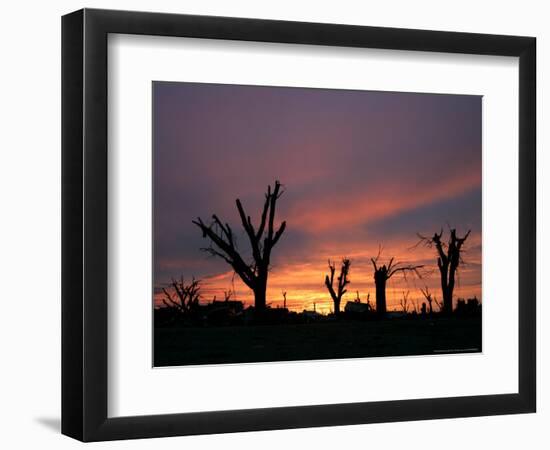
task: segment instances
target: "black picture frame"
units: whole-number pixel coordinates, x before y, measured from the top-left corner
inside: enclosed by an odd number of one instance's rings
[[[62,433],[83,441],[91,441],[341,425],[535,412],[536,402],[536,38],[528,37],[447,32],[234,18],[84,9],[62,17]],[[517,393],[490,395],[271,408],[109,418],[107,414],[108,385],[107,376],[107,115],[107,37],[109,33],[184,37],[403,50],[509,56],[519,57],[519,318],[519,384]]]

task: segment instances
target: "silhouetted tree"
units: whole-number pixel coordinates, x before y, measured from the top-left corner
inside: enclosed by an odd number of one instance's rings
[[[405,265],[399,262],[394,262],[393,256],[390,260],[388,265],[378,266],[378,262],[381,252],[381,248],[380,246],[377,258],[370,258],[374,268],[374,278],[376,290],[376,311],[379,316],[384,316],[387,310],[386,303],[386,283],[391,277],[397,273],[402,273],[406,279],[407,272],[412,272],[421,278],[421,274],[418,270],[424,266],[422,265]]]
[[[367,305],[369,310],[372,311],[372,307],[370,303],[370,291],[367,295]]]
[[[334,311],[335,315],[340,315],[340,306],[342,297],[347,291],[344,287],[350,283],[348,276],[351,262],[348,258],[343,258],[339,276],[337,278],[337,285],[335,291],[334,284],[334,279],[336,267],[334,262],[333,264],[329,259],[328,263],[330,271],[330,276],[326,274],[325,280],[325,284],[330,294],[334,304]]]
[[[165,288],[161,288],[164,294],[163,303],[165,306],[181,314],[188,314],[199,304],[200,294],[200,280],[193,278],[189,284],[185,284],[183,276],[179,280],[173,279],[170,285],[173,289],[173,293]]]
[[[429,289],[426,285],[425,289],[420,288],[421,291],[428,303],[428,311],[430,315],[433,313],[432,303],[435,297],[435,295],[433,299],[432,296],[432,295],[429,291]]]
[[[283,308],[287,309],[286,308],[287,293],[286,291],[282,291],[283,301]]]
[[[441,239],[443,234],[443,229],[439,234],[435,233],[433,237],[427,238],[419,234],[420,239],[429,247],[435,247],[438,255],[437,262],[441,278],[441,284],[443,299],[443,314],[451,314],[453,310],[453,293],[455,285],[455,278],[459,265],[462,261],[461,254],[464,243],[470,234],[471,230],[466,233],[463,238],[457,237],[456,229],[451,229],[448,243],[444,243]]]
[[[406,314],[408,313],[408,301],[409,291],[406,292],[406,294],[403,290],[402,295],[402,299],[400,300],[400,304],[402,308],[402,312]]]
[[[211,245],[203,250],[226,261],[240,277],[244,283],[253,291],[255,300],[255,309],[260,310],[266,309],[266,293],[268,274],[272,250],[286,229],[286,224],[284,220],[276,231],[274,227],[276,204],[282,194],[280,182],[276,181],[273,190],[268,186],[259,226],[256,230],[252,223],[250,216],[246,214],[240,200],[236,198],[236,204],[241,220],[242,225],[250,241],[252,251],[253,263],[247,263],[236,248],[235,236],[229,224],[221,221],[216,215],[212,215],[212,223],[208,225],[204,224],[200,217],[192,222],[201,229],[204,238],[208,237],[211,241]]]

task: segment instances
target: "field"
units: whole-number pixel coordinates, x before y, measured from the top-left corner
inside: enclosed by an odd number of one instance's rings
[[[211,327],[186,327],[182,326],[156,327],[154,334],[154,367],[169,366],[280,361],[344,358],[416,355],[473,352],[481,352],[481,317],[467,318],[452,317],[428,319],[398,319],[375,321],[340,321],[304,324],[299,324]]]

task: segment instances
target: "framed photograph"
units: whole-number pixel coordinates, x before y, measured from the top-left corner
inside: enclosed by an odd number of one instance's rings
[[[535,308],[536,38],[310,23],[83,9],[62,19],[62,225],[62,433],[83,441],[123,439],[536,412]]]

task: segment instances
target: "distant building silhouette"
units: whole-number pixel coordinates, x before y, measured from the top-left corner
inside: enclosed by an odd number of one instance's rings
[[[347,313],[360,313],[358,314],[368,313],[372,311],[371,305],[368,303],[362,303],[354,301],[348,301],[345,306],[344,311]]]

